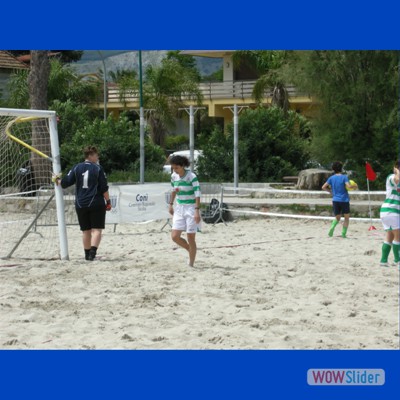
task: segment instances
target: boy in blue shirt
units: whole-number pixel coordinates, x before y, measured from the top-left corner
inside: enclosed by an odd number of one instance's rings
[[[350,198],[347,189],[356,189],[358,188],[357,184],[350,184],[348,177],[342,174],[342,163],[338,161],[332,164],[333,175],[329,177],[326,183],[322,187],[322,189],[332,194],[333,211],[335,218],[332,223],[328,234],[331,238],[333,236],[334,230],[337,225],[340,221],[342,214],[344,217],[344,222],[341,236],[345,239],[349,225],[350,213]]]

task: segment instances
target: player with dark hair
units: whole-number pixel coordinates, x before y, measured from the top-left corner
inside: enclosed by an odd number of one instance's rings
[[[357,189],[357,184],[351,184],[349,181],[348,176],[342,174],[342,162],[337,161],[332,164],[333,175],[329,177],[322,187],[322,189],[332,194],[332,199],[333,211],[335,218],[332,222],[328,235],[332,237],[336,226],[340,221],[342,215],[344,216],[344,220],[341,237],[345,238],[346,236],[350,218],[350,198],[347,189]]]
[[[197,248],[195,237],[201,219],[200,212],[200,197],[201,195],[199,182],[197,176],[187,168],[190,164],[188,158],[178,155],[174,155],[170,161],[172,170],[171,181],[172,188],[171,199],[169,205],[169,212],[173,217],[173,221],[171,237],[173,241],[183,248],[187,250],[189,254],[189,258],[188,265],[193,268],[196,256]],[[182,231],[186,231],[187,240],[181,237]],[[174,211],[173,205],[176,197],[177,203]]]
[[[384,242],[382,246],[380,265],[387,267],[388,265],[388,257],[391,249],[393,248],[394,260],[395,264],[400,268],[400,159],[394,164],[393,173],[388,176],[386,180],[386,198],[380,209],[380,217],[386,234]]]
[[[84,161],[75,165],[61,180],[57,176],[55,180],[58,185],[60,182],[63,189],[75,184],[75,206],[80,228],[83,234],[82,238],[85,255],[85,259],[91,261],[95,259],[102,235],[102,231],[105,227],[105,221],[106,211],[111,210],[111,204],[109,196],[107,179],[104,170],[99,164],[99,155],[96,146],[89,146],[84,149]]]

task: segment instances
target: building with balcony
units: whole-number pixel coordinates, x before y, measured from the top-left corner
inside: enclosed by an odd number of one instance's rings
[[[219,82],[203,82],[198,85],[204,99],[201,106],[207,108],[208,117],[223,118],[225,128],[233,120],[233,114],[230,108],[236,104],[240,107],[255,107],[255,101],[252,95],[254,85],[258,77],[256,72],[248,68],[242,66],[237,68],[233,66],[232,57],[234,51],[230,50],[185,50],[180,53],[200,57],[206,57],[221,58],[223,67],[223,80]],[[122,102],[118,88],[115,84],[109,84],[107,90],[107,110],[117,116],[122,110],[139,109],[139,96],[138,92],[133,91],[125,96]],[[287,87],[291,109],[311,118],[315,109],[316,101],[310,96],[304,93],[298,92],[294,86]],[[266,105],[271,104],[271,93],[266,92],[263,102]],[[187,124],[180,122],[177,127],[187,132]],[[196,106],[195,102],[188,99],[186,106]],[[100,102],[96,105],[100,109],[104,109],[104,103]]]

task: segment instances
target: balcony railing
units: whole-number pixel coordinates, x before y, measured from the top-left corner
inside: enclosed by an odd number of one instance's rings
[[[204,100],[230,99],[234,98],[241,99],[247,99],[252,98],[253,89],[256,81],[254,80],[246,80],[244,81],[235,81],[213,82],[204,82],[199,84],[199,88]],[[120,99],[120,92],[117,85],[113,84],[108,86],[108,103],[123,102],[139,102],[139,92],[136,90],[127,91],[122,99]],[[305,96],[305,94],[299,93],[294,86],[288,86],[286,88],[290,97],[301,96]],[[264,94],[265,98],[271,97],[272,93],[269,89]]]

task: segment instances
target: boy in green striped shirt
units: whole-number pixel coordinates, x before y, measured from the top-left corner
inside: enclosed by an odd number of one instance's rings
[[[386,235],[382,248],[380,265],[387,267],[388,265],[388,257],[391,249],[393,248],[394,260],[395,264],[400,268],[400,183],[400,160],[398,160],[393,167],[393,174],[389,175],[386,180],[386,198],[380,209],[380,216]]]
[[[200,197],[201,195],[199,182],[197,176],[191,171],[187,169],[190,165],[189,161],[185,156],[174,155],[170,161],[173,172],[171,176],[171,184],[172,188],[171,199],[169,205],[169,211],[173,218],[171,239],[181,247],[187,250],[189,254],[189,258],[188,265],[193,268],[197,252],[196,235],[201,219],[200,210]],[[183,231],[186,231],[187,240],[181,237]],[[175,198],[177,203],[175,209],[173,206]]]

